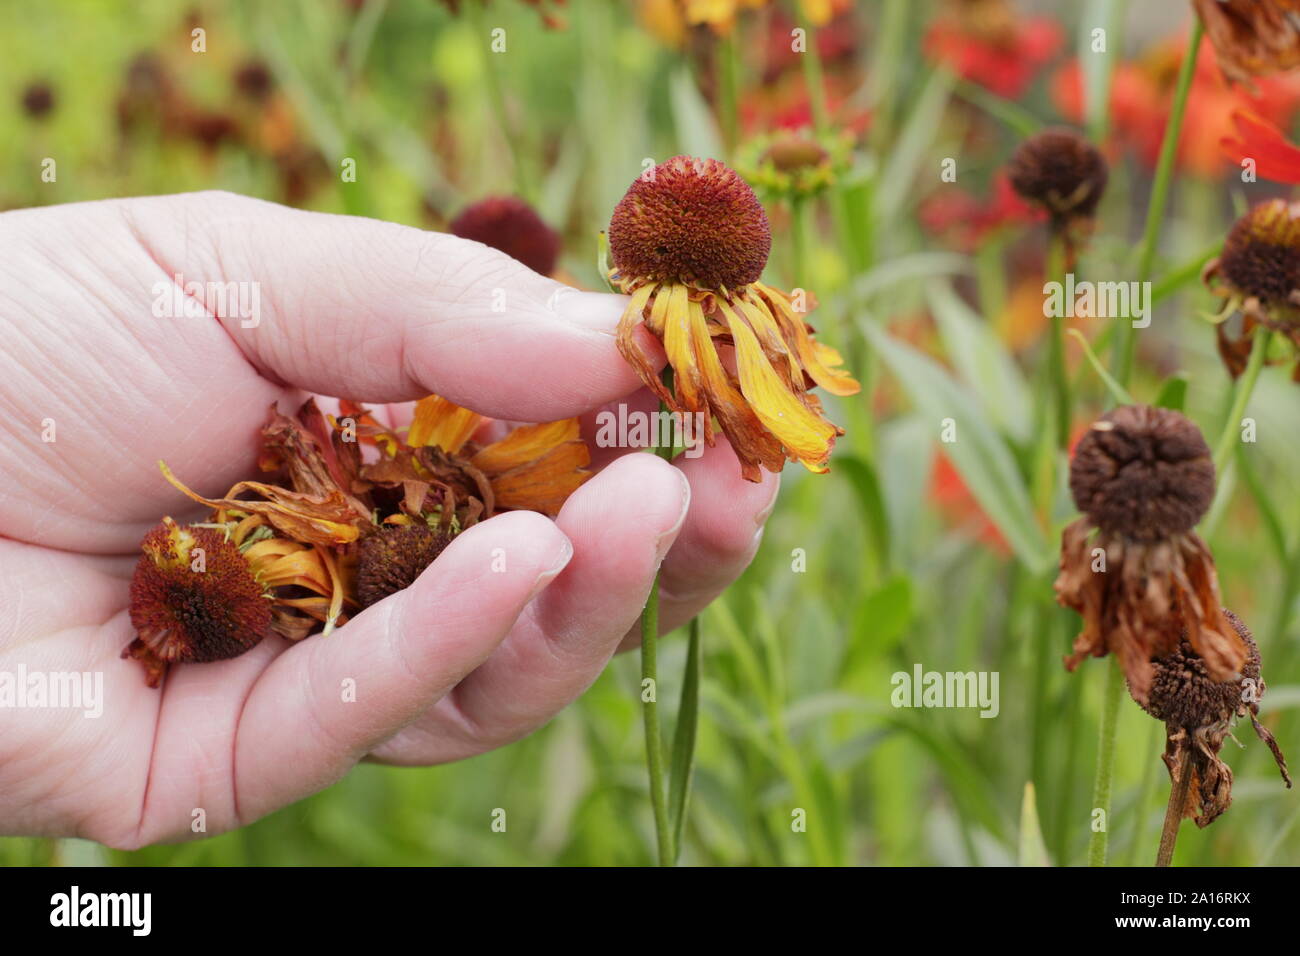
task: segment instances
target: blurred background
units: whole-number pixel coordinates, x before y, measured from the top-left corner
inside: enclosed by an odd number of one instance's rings
[[[490,196],[521,196],[563,240],[557,277],[598,289],[597,235],[642,164],[682,153],[726,159],[757,187],[775,227],[767,281],[814,290],[821,305],[810,319],[864,382],[864,395],[827,402],[829,417],[847,428],[825,477],[790,468],[758,560],[702,621],[704,675],[699,749],[684,864],[1079,865],[1087,859],[1105,660],[1062,669],[1080,621],[1051,595],[1061,526],[1076,516],[1045,432],[1044,224],[1010,192],[1000,171],[1018,140],[1044,125],[1074,123],[1101,144],[1113,168],[1094,236],[1075,272],[1097,280],[1131,279],[1158,153],[1192,19],[1190,3],[782,0],[541,0],[300,0],[207,2],[52,0],[10,6],[0,76],[0,209],[218,187],[298,206],[443,229],[469,204]],[[613,865],[650,863],[654,844],[645,778],[636,655],[623,655],[579,702],[526,741],[460,764],[417,770],[361,766],[338,785],[231,835],[123,854],[78,841],[0,839],[2,864],[269,865]],[[1254,92],[1225,84],[1207,46],[1198,61],[1153,276],[1159,306],[1140,335],[1131,392],[1142,402],[1173,394],[1214,443],[1226,417],[1232,389],[1204,314],[1219,307],[1196,280],[1238,213],[1284,187],[1246,182],[1219,146],[1235,106],[1248,105],[1291,132],[1300,95],[1297,75],[1262,78]],[[1249,621],[1261,646],[1268,689],[1260,718],[1300,760],[1300,500],[1293,492],[1300,467],[1300,388],[1280,366],[1266,369],[1248,407],[1260,437],[1225,480],[1228,493],[1200,529],[1215,551],[1225,602]],[[1177,863],[1226,865],[1300,864],[1300,804],[1248,727],[1223,753],[1236,775],[1233,807],[1206,831],[1183,825]],[[1163,729],[1125,696],[1120,706],[1109,835],[1111,863],[1151,863],[1168,793]],[[998,672],[1001,712],[891,707],[892,674],[925,670]],[[1106,390],[1072,345],[1075,434],[1107,406]],[[661,700],[670,734],[686,644],[677,634],[660,645]],[[1071,322],[1108,356],[1106,319]],[[792,808],[807,810],[807,833],[791,830]],[[954,420],[959,441],[941,442],[942,419]],[[494,809],[507,810],[508,832],[492,832]]]

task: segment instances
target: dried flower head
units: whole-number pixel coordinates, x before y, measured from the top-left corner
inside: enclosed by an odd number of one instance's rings
[[[771,248],[771,235],[767,217],[751,188],[732,169],[714,159],[697,160],[680,155],[654,168],[649,175],[638,177],[615,208],[609,227],[609,246],[614,267],[619,273],[646,281],[677,282],[706,290],[743,287],[760,279]]]
[[[258,581],[244,556],[222,531],[206,527],[180,527],[169,517],[145,536],[140,547],[144,553],[138,563],[131,584],[130,618],[138,636],[121,654],[144,662],[149,686],[156,686],[168,664],[188,661],[205,662],[236,657],[254,646],[271,631],[272,606],[264,586]]]
[[[448,531],[424,525],[390,525],[363,539],[358,546],[356,578],[357,595],[361,607],[367,607],[392,594],[409,587],[451,542],[453,535]]]
[[[1214,47],[1221,71],[1228,80],[1248,83],[1252,77],[1283,71],[1300,66],[1300,0],[1193,0],[1195,8]]]
[[[481,446],[470,440],[483,419],[435,395],[420,401],[405,439],[376,421],[363,407],[342,400],[338,418],[328,420],[309,399],[293,418],[272,410],[262,433],[261,467],[274,482],[238,481],[223,498],[208,499],[187,488],[162,464],[163,476],[187,497],[211,508],[208,521],[181,529],[169,517],[146,537],[131,594],[131,615],[138,636],[123,654],[143,662],[149,686],[156,686],[170,663],[225,659],[245,652],[269,632],[294,641],[345,623],[352,613],[411,583],[460,530],[501,510],[526,509],[554,515],[588,475],[589,452],[575,419],[516,428],[499,441]],[[375,448],[375,460],[363,460],[362,444]]]
[[[1055,586],[1058,602],[1082,614],[1083,627],[1065,664],[1071,671],[1086,657],[1116,653],[1136,699],[1145,705],[1152,678],[1152,660],[1172,653],[1185,636],[1216,681],[1237,679],[1246,660],[1246,647],[1222,613],[1215,566],[1208,548],[1192,529],[1208,508],[1214,493],[1214,471],[1208,447],[1195,425],[1176,411],[1146,406],[1121,406],[1096,421],[1076,447],[1069,480],[1077,506],[1086,514],[1063,531],[1060,570]]]
[[[1222,612],[1248,651],[1240,678],[1215,682],[1205,663],[1185,638],[1172,653],[1156,661],[1147,699],[1138,701],[1149,714],[1166,723],[1167,739],[1164,760],[1176,786],[1186,761],[1191,760],[1191,780],[1183,816],[1194,818],[1199,827],[1205,827],[1225,811],[1231,803],[1232,771],[1219,755],[1223,742],[1238,718],[1249,717],[1258,736],[1271,750],[1287,788],[1292,785],[1286,762],[1273,735],[1258,722],[1259,702],[1265,692],[1258,647],[1244,622],[1225,607]]]
[[[1007,171],[1012,187],[1022,198],[1048,211],[1052,230],[1072,241],[1076,233],[1085,233],[1091,229],[1091,223],[1108,181],[1108,166],[1100,151],[1080,133],[1067,127],[1053,127],[1035,134],[1021,143],[1010,158]]]
[[[1076,506],[1100,529],[1143,541],[1155,541],[1192,530],[1209,508],[1215,491],[1215,473],[1210,450],[1197,426],[1176,411],[1148,406],[1120,406],[1095,423],[1077,444],[1070,470],[1070,487]]]
[[[480,242],[504,252],[534,271],[549,276],[554,272],[560,251],[561,242],[559,234],[549,227],[527,203],[515,197],[493,197],[479,201],[465,208],[450,224],[450,230],[455,236]]]
[[[820,386],[835,395],[856,394],[859,384],[840,368],[841,358],[834,350],[815,340],[802,315],[810,306],[806,292],[793,297],[759,281],[772,243],[766,215],[750,187],[732,170],[720,162],[677,156],[654,168],[635,181],[614,211],[610,226],[611,283],[632,297],[618,329],[618,348],[647,386],[675,413],[702,415],[706,444],[714,443],[712,419],[715,415],[737,454],[745,479],[759,481],[761,468],[779,472],[788,458],[815,472],[824,472],[835,440],[843,431],[826,420],[811,387]],[[662,342],[675,376],[672,391],[665,387],[634,332],[640,325]],[[719,348],[734,351],[736,373],[729,371]]]
[[[21,98],[21,105],[25,114],[32,119],[41,120],[47,117],[53,110],[55,106],[55,97],[53,87],[47,82],[36,82],[28,85],[23,91]]]
[[[1262,325],[1282,333],[1296,348],[1300,350],[1300,204],[1275,199],[1258,204],[1237,220],[1229,232],[1220,255],[1209,262],[1202,273],[1202,281],[1213,294],[1225,300],[1222,309],[1211,319],[1216,323],[1219,349],[1226,366],[1235,378],[1246,367],[1255,328]],[[1227,320],[1236,312],[1241,312],[1240,332],[1236,336],[1230,333]]]

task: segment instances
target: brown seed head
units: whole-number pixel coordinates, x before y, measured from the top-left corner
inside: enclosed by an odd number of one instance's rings
[[[145,536],[140,547],[144,553],[136,567],[130,588],[130,617],[137,634],[134,656],[147,656],[167,663],[216,661],[238,656],[257,644],[269,632],[273,608],[238,548],[217,529],[179,526],[168,517]]]
[[[381,528],[379,532],[363,538],[358,547],[357,579],[357,595],[362,607],[368,607],[391,594],[409,587],[424,570],[433,562],[452,539],[452,534],[424,525],[389,525]]]
[[[47,83],[40,82],[30,84],[24,89],[21,99],[21,104],[26,115],[33,119],[43,119],[51,113],[55,105],[55,98],[53,88]]]
[[[635,181],[615,208],[608,231],[612,262],[625,279],[678,282],[709,290],[740,288],[759,279],[766,264],[772,241],[767,217],[753,191],[735,171],[715,160],[676,156]]]
[[[1168,538],[1192,529],[1208,509],[1215,491],[1215,472],[1208,446],[1196,425],[1176,411],[1142,405],[1118,406],[1094,423],[1077,445],[1070,471],[1070,488],[1077,507],[1100,529],[1134,540],[1148,542]]]
[[[1153,717],[1189,731],[1226,724],[1235,716],[1244,714],[1244,708],[1262,695],[1261,664],[1258,648],[1246,624],[1226,607],[1223,614],[1247,647],[1247,658],[1238,680],[1216,682],[1210,677],[1204,661],[1184,638],[1175,652],[1155,662],[1154,673],[1145,710]],[[1253,689],[1253,697],[1247,697],[1247,688]]]
[[[1055,127],[1041,131],[1022,142],[1013,154],[1008,164],[1008,175],[1012,186],[1022,198],[1045,208],[1051,216],[1055,228],[1075,219],[1090,219],[1094,214],[1108,181],[1108,166],[1101,153],[1081,134],[1070,128]]]
[[[561,242],[558,234],[548,226],[528,204],[516,197],[495,197],[482,200],[467,207],[450,223],[450,230],[455,236],[480,242],[504,252],[534,271],[544,275],[553,274],[559,254]]]
[[[270,69],[265,62],[259,59],[251,59],[238,66],[233,76],[234,85],[239,92],[255,102],[263,102],[270,94],[275,84]]]
[[[1300,203],[1290,203],[1282,199],[1273,199],[1253,207],[1234,224],[1228,235],[1218,262],[1218,275],[1235,291],[1249,297],[1255,297],[1265,306],[1294,306],[1291,297],[1293,291],[1300,290]]]

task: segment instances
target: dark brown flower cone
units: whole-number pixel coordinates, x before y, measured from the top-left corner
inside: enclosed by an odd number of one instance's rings
[[[1221,609],[1222,615],[1248,652],[1239,677],[1229,681],[1214,681],[1208,665],[1187,640],[1182,640],[1174,651],[1153,663],[1153,677],[1145,697],[1134,696],[1148,713],[1166,723],[1167,741],[1163,758],[1175,787],[1185,771],[1191,774],[1183,814],[1203,829],[1216,819],[1232,804],[1233,771],[1220,757],[1221,748],[1236,719],[1248,716],[1258,736],[1269,747],[1288,789],[1292,784],[1286,762],[1273,735],[1260,724],[1256,716],[1265,687],[1258,648],[1246,624],[1228,609]]]
[[[378,532],[367,536],[359,543],[356,580],[357,598],[363,609],[394,593],[410,586],[452,540],[452,534],[424,525],[388,525]]]

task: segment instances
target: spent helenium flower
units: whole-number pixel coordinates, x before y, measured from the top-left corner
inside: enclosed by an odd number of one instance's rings
[[[857,393],[860,385],[842,369],[839,353],[815,339],[802,315],[812,306],[807,293],[793,296],[760,282],[772,243],[767,216],[750,187],[731,169],[717,160],[677,156],[647,171],[633,183],[615,209],[609,227],[610,283],[632,297],[618,328],[618,347],[645,383],[674,413],[703,413],[706,443],[715,442],[711,420],[715,415],[740,460],[744,478],[757,482],[761,468],[778,473],[787,459],[800,462],[811,471],[824,473],[835,439],[844,432],[824,418],[820,402],[810,391],[816,385],[839,397]],[[661,342],[674,373],[672,390],[664,386],[636,333],[642,327]],[[734,352],[735,373],[727,367],[728,352]]]
[[[1152,660],[1173,653],[1184,638],[1203,660],[1209,676],[1218,682],[1237,678],[1246,660],[1246,645],[1222,612],[1216,569],[1210,551],[1193,529],[1211,505],[1215,489],[1215,473],[1210,450],[1196,425],[1176,411],[1142,405],[1119,406],[1094,423],[1078,443],[1070,469],[1070,490],[1083,516],[1063,531],[1059,574],[1055,586],[1058,602],[1082,614],[1083,627],[1065,664],[1071,671],[1086,657],[1116,653],[1137,702],[1146,704],[1153,673]]]

